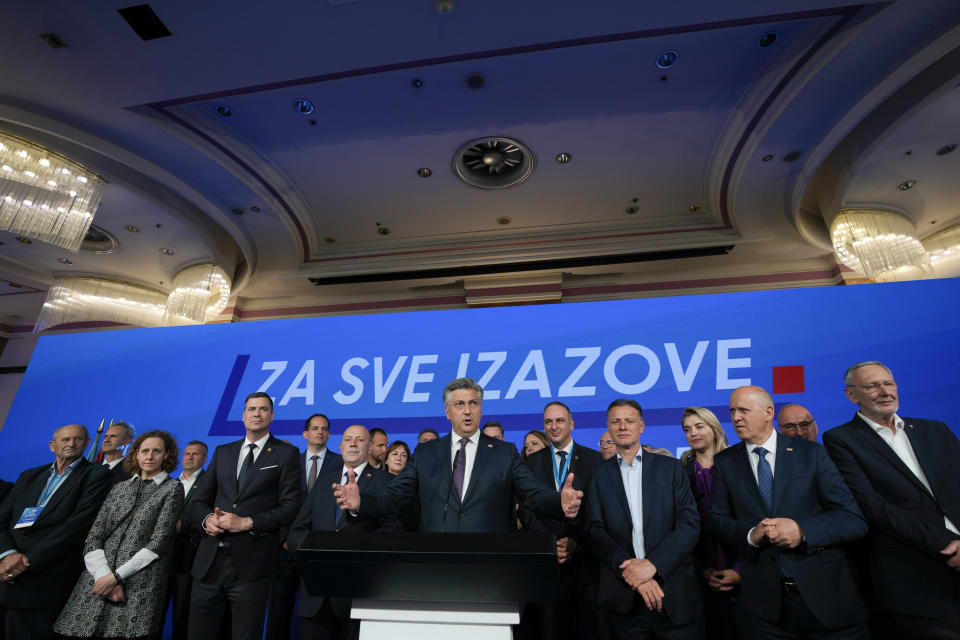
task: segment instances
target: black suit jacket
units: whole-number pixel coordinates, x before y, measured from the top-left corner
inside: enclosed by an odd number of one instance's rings
[[[111,480],[111,486],[115,485],[130,478],[131,474],[125,470],[123,459],[112,468],[108,468]]]
[[[229,544],[234,557],[242,560],[233,563],[235,574],[242,580],[253,580],[269,576],[274,571],[281,548],[280,530],[295,518],[301,502],[299,452],[297,448],[276,438],[271,435],[256,460],[253,471],[246,484],[238,488],[237,473],[240,450],[245,441],[241,440],[217,447],[206,474],[198,480],[197,493],[186,510],[186,520],[195,526],[202,528],[203,520],[217,508],[244,517],[252,517],[254,529],[240,533],[228,533],[217,537],[204,535],[198,549],[191,575],[203,580],[212,565],[220,539]]]
[[[196,497],[199,485],[205,472],[202,468],[196,472],[196,479],[184,498],[184,505],[179,516],[180,522],[180,531],[175,535],[171,560],[174,572],[186,574],[191,572],[197,549],[205,533],[200,529],[185,519],[190,502]]]
[[[585,534],[585,504],[590,498],[590,483],[595,470],[604,460],[599,452],[574,443],[568,472],[574,475],[573,487],[584,492],[580,515],[575,519],[534,514],[521,503],[518,515],[525,531],[550,533],[557,539],[568,536],[575,541],[577,549],[570,561],[560,566],[561,571],[570,571],[580,582],[593,583],[599,579],[599,564],[589,549]],[[533,474],[549,488],[555,487],[552,449],[549,446],[528,456],[526,463]]]
[[[521,460],[513,444],[481,434],[469,484],[462,502],[451,487],[452,473],[451,434],[418,445],[404,470],[384,489],[363,498],[358,515],[365,519],[380,519],[397,511],[415,497],[420,502],[420,531],[475,532],[508,532],[512,530],[514,491],[531,510],[562,517],[560,495],[535,477]]]
[[[856,414],[852,421],[823,433],[823,442],[854,495],[870,527],[864,556],[869,566],[872,588],[881,605],[893,611],[915,616],[940,617],[947,613],[960,589],[960,573],[949,568],[939,551],[960,537],[945,527],[944,515],[960,528],[960,442],[944,423],[904,417],[905,432],[933,491],[933,496],[879,435]]]
[[[343,465],[343,461],[341,456],[327,448],[323,461],[318,471],[318,479],[323,476],[335,470],[339,471]],[[300,472],[302,496],[305,500],[307,495],[306,474],[309,464],[313,462],[309,458],[310,454],[308,449],[299,456],[301,472]]]
[[[663,606],[674,624],[686,624],[702,617],[702,605],[691,554],[699,539],[700,521],[689,484],[677,459],[643,452],[641,464],[642,517],[645,555],[657,569],[657,579],[664,593]],[[617,456],[598,465],[591,483],[591,498],[586,504],[586,531],[601,564],[599,587],[599,605],[616,612],[625,613],[633,605],[637,593],[622,578],[621,562],[636,557],[632,539],[632,519]]]
[[[821,624],[832,629],[866,622],[867,613],[840,545],[864,537],[867,525],[847,486],[822,446],[802,439],[777,435],[772,511],[767,512],[750,465],[746,445],[741,442],[717,454],[714,459],[713,483],[709,526],[715,538],[738,549],[740,553],[743,605],[749,614],[774,622],[780,619],[781,578],[785,573],[795,581],[805,602]],[[794,519],[805,534],[805,542],[795,549],[782,549],[765,542],[757,549],[747,542],[748,531],[766,517],[782,517]]]
[[[333,495],[332,484],[341,482],[342,462],[339,467],[318,477],[316,485],[304,503],[291,527],[287,543],[290,550],[295,552],[310,531],[402,531],[402,526],[394,516],[379,521],[373,520],[361,520],[345,513],[338,529],[336,522],[340,509]],[[368,464],[361,475],[357,477],[357,483],[362,495],[385,488],[395,477],[385,471],[373,468]],[[298,613],[304,617],[311,617],[318,612],[324,601],[324,596],[309,596],[305,586],[301,583]],[[341,600],[334,609],[341,614],[346,603],[346,610],[349,611],[349,602]]]
[[[0,602],[11,608],[30,608],[42,601],[52,605],[65,603],[83,568],[83,545],[89,529],[110,489],[110,476],[108,468],[81,459],[51,497],[33,526],[19,529],[13,528],[25,508],[35,506],[49,478],[51,464],[28,469],[21,474],[13,488],[0,505],[0,553],[12,548],[26,555],[31,565],[11,586],[0,582]]]

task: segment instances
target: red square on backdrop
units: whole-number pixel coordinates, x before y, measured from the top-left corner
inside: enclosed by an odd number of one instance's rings
[[[805,389],[804,380],[804,365],[794,365],[792,366],[776,366],[772,368],[773,394],[799,393],[803,393]]]

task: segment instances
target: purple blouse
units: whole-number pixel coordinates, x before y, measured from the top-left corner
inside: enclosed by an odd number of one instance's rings
[[[706,526],[709,517],[712,486],[712,468],[703,468],[695,458],[692,462],[694,471],[694,483],[692,488],[701,519],[701,550],[705,556],[699,559],[708,567],[719,570],[731,568],[740,573],[739,563],[735,561],[736,557],[736,551],[715,540],[710,534]]]

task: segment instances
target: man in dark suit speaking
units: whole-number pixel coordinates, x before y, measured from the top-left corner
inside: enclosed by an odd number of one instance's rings
[[[54,464],[41,466],[24,471],[0,506],[0,604],[7,606],[6,637],[11,640],[23,638],[43,640],[54,637],[52,626],[83,568],[83,544],[89,530],[110,488],[110,473],[106,467],[89,463],[82,455],[89,441],[87,429],[80,425],[67,425],[56,430],[49,445],[56,458]]]
[[[217,447],[207,472],[198,481],[197,493],[187,509],[184,520],[204,530],[207,534],[199,545],[192,572],[194,580],[189,619],[189,639],[194,640],[211,640],[219,637],[221,618],[225,605],[230,604],[233,640],[252,640],[261,638],[266,604],[271,580],[281,549],[280,530],[294,521],[301,502],[299,452],[297,448],[272,436],[268,431],[274,415],[272,400],[266,393],[256,392],[247,397],[244,404],[243,421],[246,432],[245,439]]]
[[[841,545],[862,538],[868,530],[862,514],[845,483],[823,447],[807,440],[780,435],[773,429],[774,409],[770,395],[763,388],[748,386],[735,389],[730,398],[730,412],[733,425],[742,441],[715,455],[709,525],[717,539],[740,550],[743,607],[750,616],[758,638],[868,638],[866,609],[857,589]]]
[[[471,378],[459,378],[447,385],[443,394],[446,415],[452,426],[451,434],[419,445],[405,468],[388,487],[374,494],[361,497],[355,481],[334,485],[335,494],[342,508],[347,509],[364,519],[383,519],[416,497],[420,502],[420,531],[437,532],[510,532],[514,491],[529,509],[546,515],[576,517],[584,493],[573,488],[573,474],[569,475],[559,493],[538,480],[522,462],[513,444],[480,434],[482,390]]]
[[[702,637],[702,610],[699,590],[691,554],[699,539],[700,527],[696,504],[679,460],[642,452],[639,439],[645,427],[640,406],[635,400],[621,399],[612,402],[607,411],[607,423],[617,451],[615,456],[602,462],[595,471],[586,505],[587,535],[601,564],[599,604],[609,610],[620,638],[662,638],[695,640]]]
[[[960,463],[960,441],[943,422],[898,417],[898,389],[892,373],[882,362],[859,362],[848,369],[844,379],[847,398],[860,407],[852,421],[824,433],[823,442],[857,500],[870,527],[864,558],[869,567],[870,584],[878,605],[891,615],[899,638],[960,638]]]

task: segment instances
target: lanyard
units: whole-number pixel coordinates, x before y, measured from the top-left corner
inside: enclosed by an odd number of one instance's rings
[[[70,472],[72,468],[68,467],[63,473],[64,474],[57,475],[54,467],[50,478],[49,478],[41,495],[37,506],[43,507],[53,494],[60,484]]]
[[[556,461],[557,451],[551,446],[552,460],[557,489],[560,490],[567,476],[571,458],[572,456],[572,452],[565,457],[564,464],[562,469],[558,469],[557,460]]]

